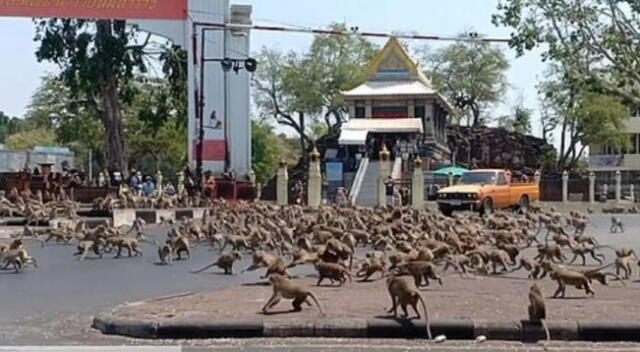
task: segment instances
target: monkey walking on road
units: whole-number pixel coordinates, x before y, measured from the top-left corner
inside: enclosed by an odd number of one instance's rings
[[[610,232],[613,233],[618,233],[618,230],[620,230],[620,233],[624,233],[624,225],[622,221],[619,217],[613,216],[611,218],[611,225]]]
[[[297,312],[302,309],[301,305],[306,302],[308,305],[312,305],[308,301],[309,297],[315,302],[319,309],[322,316],[326,315],[318,299],[306,286],[292,281],[279,274],[273,274],[268,277],[273,287],[273,294],[262,309],[263,314],[267,314],[269,309],[270,309],[280,302],[282,298],[287,299],[292,299],[293,310]]]
[[[394,316],[397,317],[397,306],[400,305],[405,316],[408,318],[407,305],[411,305],[418,318],[420,318],[420,314],[417,308],[418,301],[422,304],[426,328],[427,333],[429,340],[433,340],[431,331],[427,308],[425,303],[412,277],[408,276],[397,276],[391,275],[387,280],[387,286],[392,302],[392,306],[388,311],[388,313],[393,312]]]
[[[214,266],[218,266],[218,267],[223,269],[225,275],[233,275],[233,265],[236,260],[241,260],[241,256],[240,252],[236,251],[231,252],[223,253],[218,259],[218,260],[200,269],[190,272],[193,273],[199,273]]]
[[[528,306],[529,320],[535,323],[541,323],[545,331],[546,335],[545,349],[550,340],[550,334],[546,322],[546,308],[543,293],[541,288],[535,283],[531,287],[529,293],[529,297],[530,305]]]

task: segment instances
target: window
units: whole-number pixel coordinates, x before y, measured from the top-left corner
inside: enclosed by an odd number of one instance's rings
[[[630,147],[628,151],[631,154],[636,154],[638,153],[637,146],[638,134],[633,134],[631,135],[630,136]]]
[[[499,173],[497,183],[499,185],[507,185],[508,183],[504,174],[505,173],[501,173],[503,172]]]
[[[425,107],[423,106],[415,106],[414,111],[414,116],[417,118],[423,118],[425,115]]]
[[[363,107],[357,106],[355,109],[355,118],[365,118],[365,107]]]

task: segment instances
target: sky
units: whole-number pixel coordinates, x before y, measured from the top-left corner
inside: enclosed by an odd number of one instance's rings
[[[300,0],[232,0],[232,3],[253,5],[253,23],[314,27],[326,27],[333,22],[346,22],[348,27],[357,26],[362,31],[405,32],[451,36],[470,31],[474,31],[490,37],[509,37],[510,29],[494,27],[490,20],[499,0],[324,0],[320,1]],[[41,77],[57,70],[51,63],[38,63],[34,54],[37,45],[33,41],[35,27],[31,19],[0,17],[0,110],[11,116],[22,116],[35,89],[39,86]],[[526,106],[536,110],[533,127],[534,135],[539,135],[539,120],[536,86],[545,69],[538,52],[529,53],[522,58],[515,58],[514,52],[505,44],[495,44],[502,48],[510,61],[511,67],[507,74],[510,87],[507,96],[491,115],[498,116],[509,112],[521,96]],[[277,48],[285,51],[292,50],[302,52],[308,48],[313,38],[310,34],[253,31],[250,50],[257,52],[264,46]],[[435,49],[447,44],[442,42],[411,41],[409,45],[413,48],[428,44]],[[379,44],[384,44],[385,40],[373,40]]]

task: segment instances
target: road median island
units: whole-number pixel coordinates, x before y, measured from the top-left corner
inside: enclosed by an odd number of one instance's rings
[[[314,286],[315,279],[302,278],[317,295],[328,315],[322,317],[317,308],[304,305],[301,312],[292,312],[290,300],[284,300],[274,307],[272,314],[262,314],[261,309],[273,292],[269,285],[252,284],[158,300],[151,299],[119,306],[112,311],[95,317],[92,326],[103,333],[147,339],[253,338],[260,337],[404,338],[426,338],[424,320],[416,318],[409,307],[411,319],[395,318],[387,312],[390,300],[383,281],[350,284],[343,287]],[[543,339],[544,333],[541,325],[525,321],[528,301],[525,294],[529,284],[528,280],[486,277],[464,278],[446,275],[443,286],[429,286],[421,290],[427,302],[433,335],[446,335],[449,340],[468,340],[483,336],[490,340],[505,340],[531,342]],[[601,288],[595,298],[582,298],[582,291],[572,290],[569,299],[547,299],[547,322],[553,340],[618,341],[640,341],[640,307],[633,303],[633,295],[613,284],[605,290]],[[553,292],[554,282],[542,280],[538,283],[546,287],[545,292]],[[214,280],[222,279],[215,274]]]

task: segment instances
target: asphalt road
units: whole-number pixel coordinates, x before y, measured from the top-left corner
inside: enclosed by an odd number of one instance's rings
[[[231,276],[215,274],[220,271],[215,268],[203,274],[192,274],[188,272],[215,261],[219,252],[204,245],[194,249],[192,260],[178,261],[169,266],[156,265],[157,257],[155,247],[144,243],[145,256],[140,257],[113,259],[111,254],[96,260],[90,256],[83,262],[76,261],[72,256],[75,250],[73,245],[48,244],[43,248],[34,242],[30,249],[31,254],[36,257],[40,266],[36,268],[28,268],[17,275],[10,271],[0,271],[0,345],[26,341],[18,336],[25,320],[46,324],[52,320],[70,314],[89,316],[108,309],[126,301],[134,301],[152,297],[177,294],[192,291],[219,289],[229,286],[258,281],[261,271]],[[610,215],[593,215],[592,220],[597,227],[589,226],[586,233],[596,235],[601,244],[617,246],[628,245],[640,251],[640,238],[639,234],[640,215],[620,215],[627,227],[625,234],[608,234]],[[148,236],[164,239],[167,229],[152,228],[147,232]],[[236,267],[238,271],[249,263],[251,255],[244,255],[243,261]],[[603,249],[610,261],[613,251]]]

